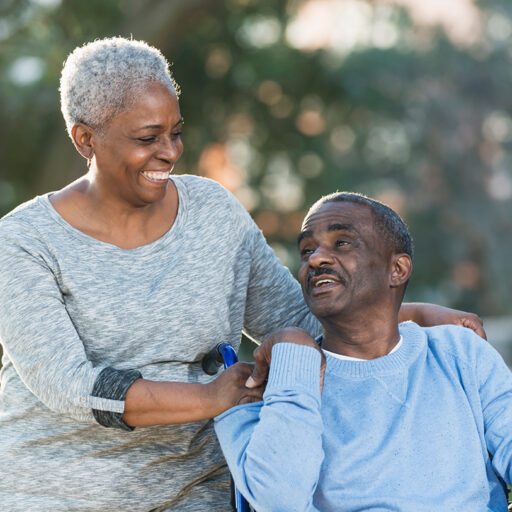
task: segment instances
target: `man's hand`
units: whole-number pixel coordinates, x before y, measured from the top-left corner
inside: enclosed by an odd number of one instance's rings
[[[271,360],[272,349],[275,344],[283,342],[309,346],[319,351],[322,357],[320,380],[321,380],[321,390],[323,387],[323,383],[326,363],[325,356],[313,337],[301,328],[289,327],[276,331],[269,335],[261,345],[254,350],[253,354],[255,366],[251,376],[247,379],[246,386],[249,388],[257,388],[262,386],[267,379]]]
[[[446,324],[452,324],[470,328],[477,334],[487,340],[482,320],[475,314],[461,311],[434,304],[422,303],[404,303],[400,309],[399,318],[399,322],[411,320],[424,327]]]

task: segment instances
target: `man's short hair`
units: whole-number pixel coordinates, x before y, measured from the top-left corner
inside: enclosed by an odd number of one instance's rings
[[[331,202],[348,202],[367,205],[371,210],[373,214],[375,228],[379,230],[384,239],[386,244],[393,253],[404,253],[409,255],[412,261],[414,252],[412,239],[406,224],[396,212],[384,204],[359,193],[341,192],[336,192],[331,194],[324,196],[315,203],[308,212],[308,216],[314,211],[324,204]]]

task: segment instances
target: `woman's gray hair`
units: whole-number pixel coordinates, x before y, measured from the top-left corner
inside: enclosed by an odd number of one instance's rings
[[[129,107],[129,102],[147,86],[148,82],[160,82],[179,95],[179,88],[171,75],[168,62],[159,50],[142,41],[131,40],[119,37],[114,37],[95,41],[76,48],[65,61],[60,81],[61,108],[70,137],[72,128],[76,123],[83,123],[96,129],[101,133],[111,119]]]

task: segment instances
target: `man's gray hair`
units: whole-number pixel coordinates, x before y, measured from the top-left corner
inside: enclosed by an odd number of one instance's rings
[[[329,202],[348,202],[367,205],[372,211],[375,224],[390,249],[396,253],[405,253],[409,255],[412,261],[414,255],[413,242],[408,229],[405,223],[397,213],[389,207],[378,201],[370,198],[362,194],[347,192],[336,192],[319,199],[310,209],[307,217],[322,205]]]
[[[142,41],[131,40],[119,37],[114,37],[95,41],[76,48],[65,61],[60,82],[61,108],[66,124],[67,130],[70,135],[73,126],[78,123],[83,123],[96,129],[101,132],[112,118],[129,107],[129,102],[135,98],[137,93],[141,92],[149,82],[158,82],[179,94],[179,88],[171,75],[168,62],[159,50]]]

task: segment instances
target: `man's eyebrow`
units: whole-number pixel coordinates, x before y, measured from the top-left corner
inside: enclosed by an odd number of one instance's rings
[[[342,231],[346,231],[354,233],[358,233],[357,229],[351,224],[343,223],[345,224],[339,223],[333,223],[328,225],[327,232]],[[312,230],[305,230],[300,233],[297,240],[297,244],[300,244],[301,241],[306,238],[310,238],[314,235]]]
[[[357,231],[353,225],[352,224],[348,224],[332,223],[334,224],[329,224],[328,229],[329,232],[336,231],[347,231],[357,233]]]
[[[306,238],[309,238],[313,236],[313,234],[311,230],[305,230],[300,233],[297,239],[297,244],[299,245],[302,240]]]

